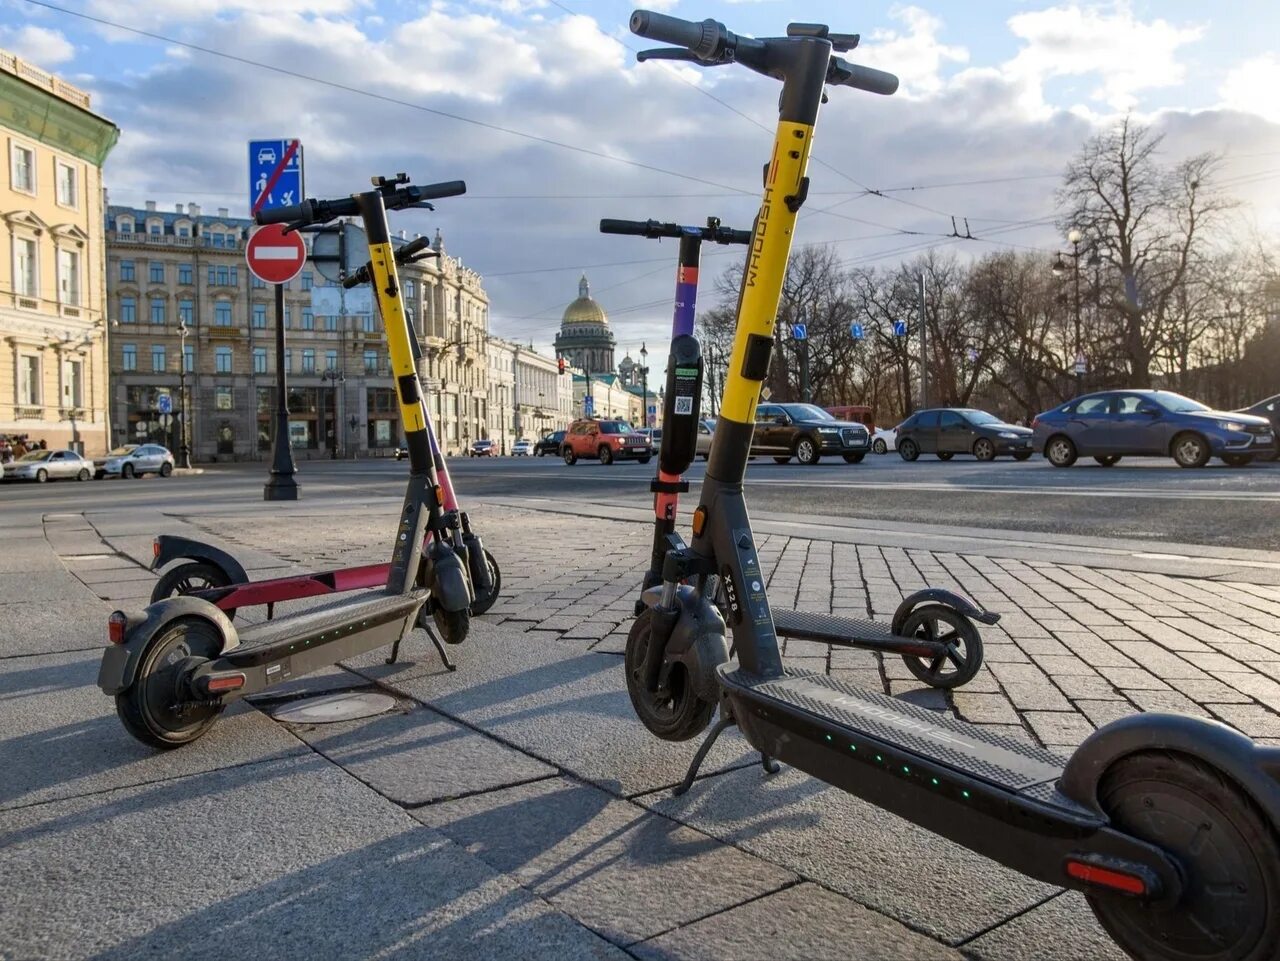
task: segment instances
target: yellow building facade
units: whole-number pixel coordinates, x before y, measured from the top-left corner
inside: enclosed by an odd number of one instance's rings
[[[0,435],[44,439],[51,448],[73,448],[90,457],[105,452],[109,439],[101,166],[120,135],[116,125],[92,112],[89,94],[12,55],[0,50],[0,133],[6,169],[0,181],[0,400]]]

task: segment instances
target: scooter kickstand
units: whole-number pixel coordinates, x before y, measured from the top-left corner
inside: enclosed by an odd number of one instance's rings
[[[440,657],[442,662],[449,672],[453,672],[457,670],[456,664],[452,662],[440,640],[432,628],[426,627],[425,629]]]
[[[736,724],[736,720],[730,714],[722,712],[721,717],[701,745],[692,760],[684,778],[680,785],[673,790],[673,796],[682,796],[690,789],[705,758],[723,731]]]

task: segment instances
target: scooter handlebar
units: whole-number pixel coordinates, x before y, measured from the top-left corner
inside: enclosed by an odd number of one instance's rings
[[[839,57],[832,57],[828,73],[828,81],[833,84],[848,86],[881,95],[893,95],[899,87],[899,78],[891,73],[849,62]]]
[[[710,58],[718,52],[718,47],[732,37],[724,25],[712,19],[695,22],[651,11],[636,9],[630,19],[630,29],[636,35],[685,48],[702,58]]]
[[[612,219],[601,219],[600,224],[600,232],[609,234],[632,235],[654,238],[659,237],[680,237],[682,233],[680,226],[672,223],[664,224],[653,220],[641,221],[635,221]]]

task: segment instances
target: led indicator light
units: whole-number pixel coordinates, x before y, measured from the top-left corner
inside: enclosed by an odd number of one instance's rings
[[[962,791],[962,796],[966,799],[970,797],[970,793],[967,789]]]
[[[831,735],[830,736],[829,734],[825,736],[825,740],[828,742],[832,742],[833,739]]]
[[[877,761],[878,762],[882,762],[883,760],[882,756],[878,754],[874,757]]]
[[[850,746],[850,750],[856,752],[857,750],[857,746],[852,744]]]
[[[903,768],[902,769],[904,773],[910,773],[910,770],[908,766],[903,766]]]
[[[931,782],[933,786],[938,786],[940,781],[936,778],[931,778]]]

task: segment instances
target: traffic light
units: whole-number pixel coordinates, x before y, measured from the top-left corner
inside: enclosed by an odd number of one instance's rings
[[[564,375],[566,370],[566,364],[565,359],[562,355],[558,359],[558,370],[560,375]]]

